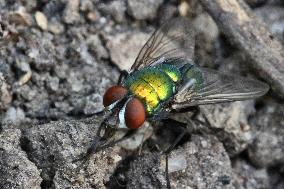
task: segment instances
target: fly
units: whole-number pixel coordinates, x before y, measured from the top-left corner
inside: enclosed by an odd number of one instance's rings
[[[134,133],[138,128],[142,127],[145,120],[161,120],[165,118],[173,112],[177,112],[193,106],[245,100],[256,98],[265,94],[269,89],[268,85],[259,81],[238,76],[219,72],[211,69],[201,67],[195,64],[193,60],[194,50],[194,33],[190,25],[189,21],[184,18],[176,18],[167,22],[155,31],[143,47],[140,52],[134,63],[129,71],[124,71],[121,75],[117,85],[109,88],[105,93],[103,97],[103,103],[106,109],[101,113],[104,117],[91,146],[88,151],[86,156],[88,157],[92,154],[97,152],[122,140]],[[121,128],[127,129],[128,133],[122,138],[117,141],[110,140],[115,133],[116,130]]]

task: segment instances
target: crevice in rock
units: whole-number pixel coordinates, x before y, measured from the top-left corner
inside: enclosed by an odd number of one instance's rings
[[[106,184],[106,188],[109,189],[125,189],[127,185],[127,173],[130,167],[131,162],[135,159],[135,155],[130,155],[120,162],[113,174],[111,175],[109,180]]]
[[[25,152],[29,161],[33,163],[35,163],[34,164],[38,170],[42,170],[40,176],[42,179],[41,185],[40,183],[41,188],[45,189],[52,188],[53,184],[53,179],[55,175],[55,171],[53,167],[51,167],[48,171],[46,168],[39,166],[37,161],[35,161],[32,154],[31,141],[26,137],[25,136],[22,130],[22,134],[20,140],[20,146],[23,152]],[[51,178],[50,179],[46,179],[46,176],[44,176],[42,175],[47,173],[48,174],[47,178]]]

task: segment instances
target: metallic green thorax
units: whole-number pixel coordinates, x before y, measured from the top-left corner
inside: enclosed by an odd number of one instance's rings
[[[134,73],[129,77],[125,81],[124,85],[127,87],[130,92],[139,98],[144,102],[146,109],[147,113],[150,115],[156,112],[160,107],[160,103],[167,100],[169,98],[175,93],[176,87],[176,83],[181,80],[181,73],[179,69],[172,65],[166,64],[161,64],[161,65],[145,68]]]
[[[161,107],[161,103],[167,100],[175,94],[176,92],[177,85],[187,84],[188,81],[191,81],[192,85],[190,87],[195,90],[199,90],[203,82],[203,75],[199,69],[195,66],[191,64],[187,64],[178,69],[178,64],[170,64],[175,62],[173,61],[167,63],[165,63],[154,66],[147,67],[137,71],[130,75],[124,82],[124,86],[128,89],[130,93],[142,100],[145,105],[146,109],[148,115],[152,115],[159,111]]]

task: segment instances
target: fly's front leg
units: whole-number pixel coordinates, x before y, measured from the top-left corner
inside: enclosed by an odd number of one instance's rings
[[[130,74],[125,70],[122,70],[119,77],[117,84],[117,85],[121,84],[122,80]]]

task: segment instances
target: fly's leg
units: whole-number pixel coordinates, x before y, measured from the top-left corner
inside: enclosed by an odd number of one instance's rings
[[[144,133],[142,138],[141,143],[139,146],[138,151],[138,155],[140,156],[141,155],[144,142],[146,133],[147,133],[149,128],[151,127],[155,128],[155,125],[158,123],[156,122],[151,123],[154,125],[151,125],[147,128],[146,129]],[[153,131],[152,135],[154,133]]]
[[[165,171],[167,184],[167,188],[169,189],[171,188],[170,183],[168,168],[168,156],[170,153],[175,147],[182,139],[185,135],[186,134],[188,133],[187,124],[179,122],[182,124],[179,125],[182,130],[182,131],[175,140],[163,153],[164,155],[165,153],[166,159],[166,164]],[[182,125],[184,126],[181,126]]]
[[[130,74],[125,70],[122,70],[118,80],[117,85],[119,85],[125,77],[126,77]]]
[[[111,147],[118,143],[128,139],[131,138],[135,133],[136,135],[137,129],[133,130],[130,130],[122,137],[121,138],[114,141],[112,141],[97,148],[96,152],[98,152],[109,147]]]

